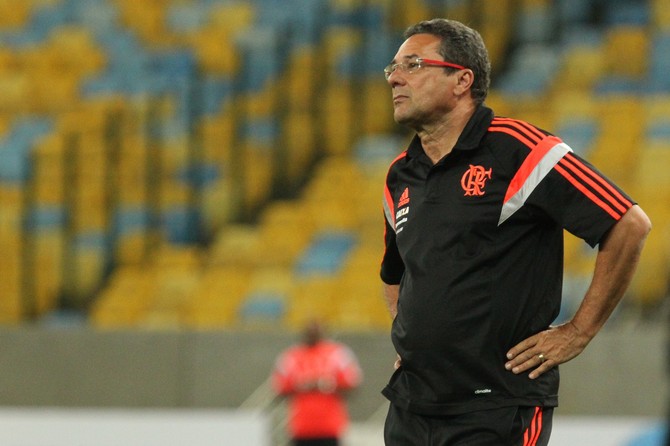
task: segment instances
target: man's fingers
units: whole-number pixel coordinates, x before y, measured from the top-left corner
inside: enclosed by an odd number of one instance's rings
[[[537,340],[536,335],[526,339],[521,342],[510,349],[507,354],[507,359],[511,360],[517,358],[518,355],[531,349],[537,344]]]

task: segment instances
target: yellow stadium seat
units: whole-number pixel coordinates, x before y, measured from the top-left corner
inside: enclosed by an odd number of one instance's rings
[[[247,266],[231,264],[225,265],[209,266],[204,270],[199,283],[194,291],[193,296],[186,304],[183,309],[183,320],[186,325],[198,329],[207,329],[233,327],[237,322],[237,313],[242,302],[249,289],[252,270]]]
[[[662,31],[666,31],[670,30],[670,0],[652,0],[650,3],[652,14],[651,15],[653,24],[655,28]]]
[[[589,158],[600,169],[613,180],[625,188],[631,184],[641,149],[641,141],[644,129],[644,116],[642,108],[642,103],[635,98],[627,96],[613,96],[602,99],[599,103],[600,132],[596,140],[594,149]]]
[[[18,184],[9,185],[0,183],[0,235],[9,233],[15,238],[21,238],[16,236],[17,231],[21,226],[22,213],[25,207],[25,190]]]
[[[208,251],[209,256],[206,262],[210,265],[220,265],[224,266],[228,265],[247,266],[253,265],[260,248],[260,237],[258,229],[252,225],[234,224],[228,224],[219,231],[211,245]]]
[[[305,173],[316,157],[316,151],[317,147],[316,138],[316,117],[308,111],[289,112],[283,123],[284,141],[286,141],[287,160],[286,161],[286,175],[291,185],[297,185],[302,180]]]
[[[0,3],[0,29],[5,30],[17,30],[25,27],[28,23],[31,13],[31,7],[30,2],[18,2],[10,0],[2,0]]]
[[[227,104],[220,113],[212,116],[205,116],[199,123],[199,128],[202,140],[203,150],[203,158],[208,161],[213,162],[221,167],[229,167],[232,157],[233,141],[237,119],[234,112]]]
[[[59,204],[63,203],[65,194],[65,160],[66,156],[64,148],[64,141],[63,137],[59,135],[51,134],[39,141],[34,150],[33,179],[34,177],[35,198],[38,203],[43,204]]]
[[[252,25],[256,17],[256,5],[251,2],[224,2],[220,4],[214,4],[210,13],[209,18],[208,27],[224,30],[233,35],[243,30]]]
[[[29,78],[27,74],[23,72],[9,72],[0,74],[0,112],[4,113],[8,112],[17,113],[25,112],[30,110],[30,95],[32,86]]]
[[[648,62],[649,37],[647,29],[643,26],[621,25],[608,28],[604,49],[605,66],[607,73],[611,74],[635,77],[640,78],[646,73]],[[625,62],[622,63],[622,55],[625,55]]]
[[[313,235],[315,229],[313,225],[314,217],[301,201],[286,200],[271,203],[262,215],[259,227],[259,232],[257,257],[255,261],[256,265],[279,266],[288,266],[293,264],[300,253],[305,249]]]
[[[297,111],[305,113],[309,113],[315,100],[313,93],[317,87],[318,64],[321,62],[316,55],[316,49],[311,47],[302,47],[291,52],[283,79],[287,93],[287,108],[291,111]]]
[[[244,209],[255,209],[265,203],[271,194],[272,183],[274,171],[272,163],[268,157],[273,148],[258,144],[247,143],[237,148],[243,152],[243,187],[239,192],[243,205]]]
[[[152,275],[144,270],[142,266],[123,266],[116,269],[112,275],[107,286],[97,297],[91,306],[90,320],[93,327],[105,329],[110,328],[135,327],[146,313],[155,285]]]
[[[655,216],[652,212],[650,216],[654,227],[648,237],[629,291],[638,303],[647,307],[651,307],[660,303],[667,295],[670,290],[670,221],[666,214],[664,225],[654,221]]]
[[[82,77],[86,75],[91,75],[100,72],[104,67],[106,60],[102,50],[97,45],[89,30],[80,26],[66,25],[55,28],[49,37],[49,41],[46,47],[46,51],[51,55],[55,55],[52,69],[57,72],[67,71]]]
[[[391,132],[396,127],[393,118],[392,96],[390,88],[380,75],[380,79],[367,80],[363,86],[363,100],[359,101],[358,109],[363,111],[361,118],[361,127],[360,131],[366,134],[382,134]]]
[[[354,105],[351,90],[351,85],[345,81],[330,84],[323,93],[322,99],[319,105],[320,109],[319,112],[323,122],[323,137],[322,141],[326,153],[330,155],[345,155],[349,153],[353,144],[354,136],[353,122],[354,110]]]
[[[165,16],[167,3],[162,0],[147,0],[140,2],[132,0],[115,0],[119,6],[120,12],[120,18],[123,25],[132,29],[145,41],[150,44],[164,44],[172,36],[167,30],[165,26],[166,21]]]
[[[32,278],[31,282],[33,286],[35,310],[39,314],[43,314],[57,306],[57,300],[64,283],[64,278],[65,240],[63,231],[59,229],[53,230],[43,230],[33,236],[32,244],[34,251],[34,268],[30,274]]]
[[[606,66],[605,52],[602,47],[594,46],[576,46],[570,47],[564,56],[560,67],[560,71],[554,80],[552,88],[556,97],[555,103],[562,104],[566,95],[578,96],[587,99],[589,98],[589,92],[595,84],[605,74]]]
[[[302,329],[307,322],[315,318],[319,319],[329,325],[331,324],[336,313],[336,304],[338,297],[335,295],[337,278],[332,276],[312,276],[305,278],[298,278],[295,284],[295,289],[292,295],[289,297],[287,311],[284,322],[288,328],[296,331]]]
[[[2,221],[0,221],[0,250],[4,253],[0,258],[0,275],[3,279],[0,283],[0,323],[15,323],[20,321],[23,315],[24,305],[22,298],[23,285],[22,280],[22,254],[23,246],[22,241],[18,236],[17,232],[9,232],[2,229]]]
[[[207,27],[185,38],[188,44],[194,48],[199,67],[206,73],[220,75],[233,75],[239,70],[240,64],[240,54],[236,50],[234,40],[229,30],[222,28]]]
[[[638,153],[638,161],[634,173],[636,186],[650,191],[655,190],[659,193],[670,188],[670,180],[668,174],[670,167],[670,142],[659,142],[647,141]]]

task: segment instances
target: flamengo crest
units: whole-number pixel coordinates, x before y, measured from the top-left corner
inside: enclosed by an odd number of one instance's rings
[[[470,165],[470,169],[466,170],[461,179],[461,184],[466,196],[483,196],[485,193],[484,189],[486,181],[492,177],[492,167],[486,170],[481,166]]]

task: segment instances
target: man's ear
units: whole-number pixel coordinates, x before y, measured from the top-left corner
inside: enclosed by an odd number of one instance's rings
[[[455,87],[454,93],[459,96],[470,90],[474,82],[474,74],[472,70],[468,69],[464,69],[457,73],[458,78],[458,82]]]

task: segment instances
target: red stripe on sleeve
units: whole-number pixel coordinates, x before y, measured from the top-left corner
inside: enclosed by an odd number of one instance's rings
[[[559,165],[555,165],[555,169],[575,187],[616,220],[620,219],[622,215],[618,213],[614,210],[606,203],[596,196],[593,192],[588,189],[568,172]]]
[[[536,142],[530,140],[516,130],[506,127],[501,127],[491,126],[488,131],[495,132],[499,132],[506,133],[512,136],[524,144],[531,149],[535,146]]]
[[[538,141],[542,139],[546,136],[536,128],[528,123],[517,119],[497,117],[491,122],[496,123],[510,125],[516,128],[525,133],[531,138],[537,139]]]
[[[616,204],[618,208],[624,212],[633,205],[633,204],[608,182],[590,168],[573,156],[566,156],[564,160],[566,164],[572,163],[571,164],[587,173],[605,188],[612,196],[611,200],[613,204]],[[603,192],[603,196],[607,196],[607,194]],[[623,207],[620,207],[619,203],[623,204]]]
[[[568,161],[560,163],[581,179],[595,191],[599,193],[608,203],[622,213],[626,212],[627,208],[625,207],[607,192],[591,178],[582,171],[576,168],[576,166]]]

